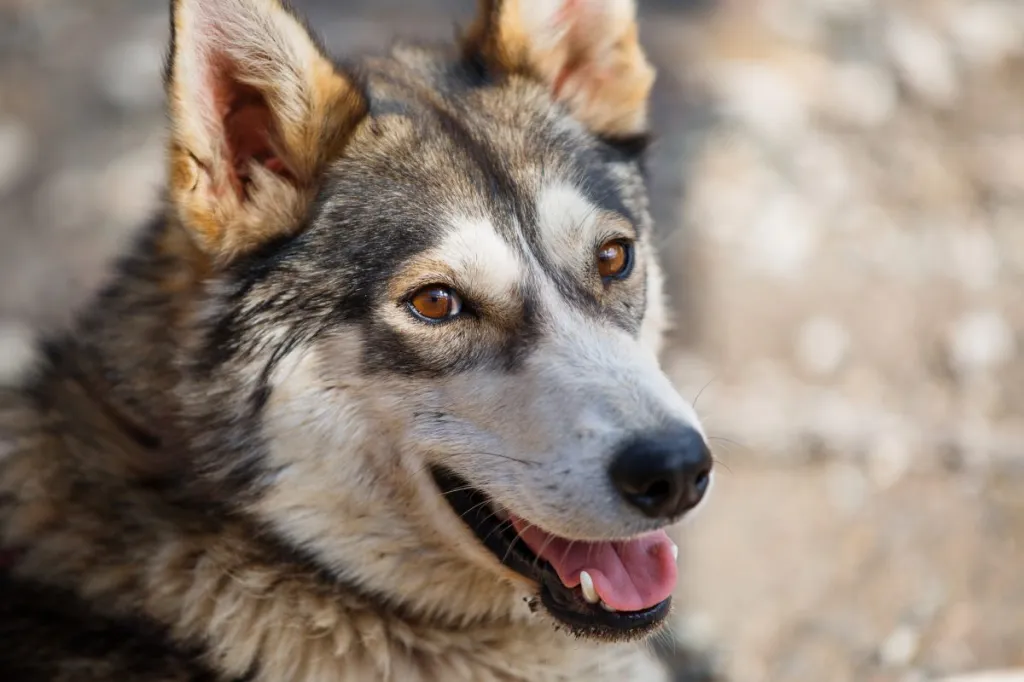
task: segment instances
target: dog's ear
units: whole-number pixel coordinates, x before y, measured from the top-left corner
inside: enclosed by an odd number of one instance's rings
[[[366,113],[366,102],[353,81],[335,69],[302,23],[278,0],[172,0],[172,38],[166,79],[171,125],[169,184],[173,207],[200,247],[216,260],[226,259],[298,229],[315,194],[323,167],[341,153],[353,130]]]
[[[632,137],[646,133],[648,98],[656,75],[639,45],[635,0],[480,0],[478,17],[465,36],[464,49],[468,58],[482,61],[487,68],[500,74],[524,74],[539,79],[550,87],[553,96],[565,104],[575,117],[597,134],[610,137]]]

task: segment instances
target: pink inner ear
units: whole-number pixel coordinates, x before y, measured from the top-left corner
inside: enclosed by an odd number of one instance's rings
[[[251,164],[255,162],[270,171],[290,181],[294,181],[294,177],[282,155],[278,151],[281,147],[280,138],[272,112],[263,95],[258,89],[239,82],[233,77],[230,65],[223,62],[215,69],[214,92],[217,112],[223,126],[226,158],[230,160],[229,176],[231,184],[240,197],[246,197],[251,179]]]
[[[555,16],[556,24],[566,27],[566,32],[564,40],[568,41],[567,59],[555,77],[553,84],[554,95],[558,97],[562,96],[564,87],[569,79],[578,74],[584,73],[587,68],[584,42],[586,37],[580,34],[585,28],[584,23],[581,19],[581,14],[584,10],[581,0],[566,0]]]

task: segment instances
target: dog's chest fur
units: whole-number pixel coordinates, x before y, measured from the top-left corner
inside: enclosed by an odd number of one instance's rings
[[[625,681],[659,682],[666,679],[664,669],[632,647],[594,646],[536,628],[488,628],[450,631],[414,626],[367,611],[309,613],[298,617],[323,618],[318,624],[282,621],[271,633],[247,630],[252,619],[262,617],[243,608],[229,616],[239,620],[232,634],[238,641],[224,641],[217,653],[233,668],[249,658],[255,645],[261,649],[255,663],[247,672],[219,672],[217,662],[209,663],[200,650],[171,646],[169,636],[149,623],[111,618],[87,610],[71,596],[5,577],[0,580],[0,635],[5,643],[0,655],[0,667],[7,682],[63,681],[74,682],[197,682],[262,681],[321,682],[529,682]],[[279,615],[272,605],[253,606],[269,615]]]

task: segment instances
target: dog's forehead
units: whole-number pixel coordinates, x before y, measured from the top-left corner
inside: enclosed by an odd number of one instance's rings
[[[550,100],[543,88],[525,81],[481,86],[472,74],[452,66],[420,65],[420,70],[395,69],[393,61],[386,61],[366,78],[370,114],[343,158],[334,166],[322,194],[324,213],[370,240],[400,242],[388,250],[415,253],[452,239],[453,231],[465,232],[467,224],[489,225],[511,248],[557,255],[556,260],[564,261],[572,250],[589,241],[599,216],[617,216],[620,221],[636,222],[622,195],[624,184],[601,155],[600,144]]]

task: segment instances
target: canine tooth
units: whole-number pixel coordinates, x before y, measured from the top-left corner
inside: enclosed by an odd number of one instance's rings
[[[614,608],[608,605],[602,600],[601,599],[600,604],[600,605],[605,611],[614,613],[618,611]]]
[[[586,601],[591,604],[596,604],[601,600],[594,587],[591,576],[584,570],[580,575],[581,590]]]
[[[679,546],[674,543],[673,542],[671,546],[672,548],[672,552],[674,560],[678,560],[679,552]]]

